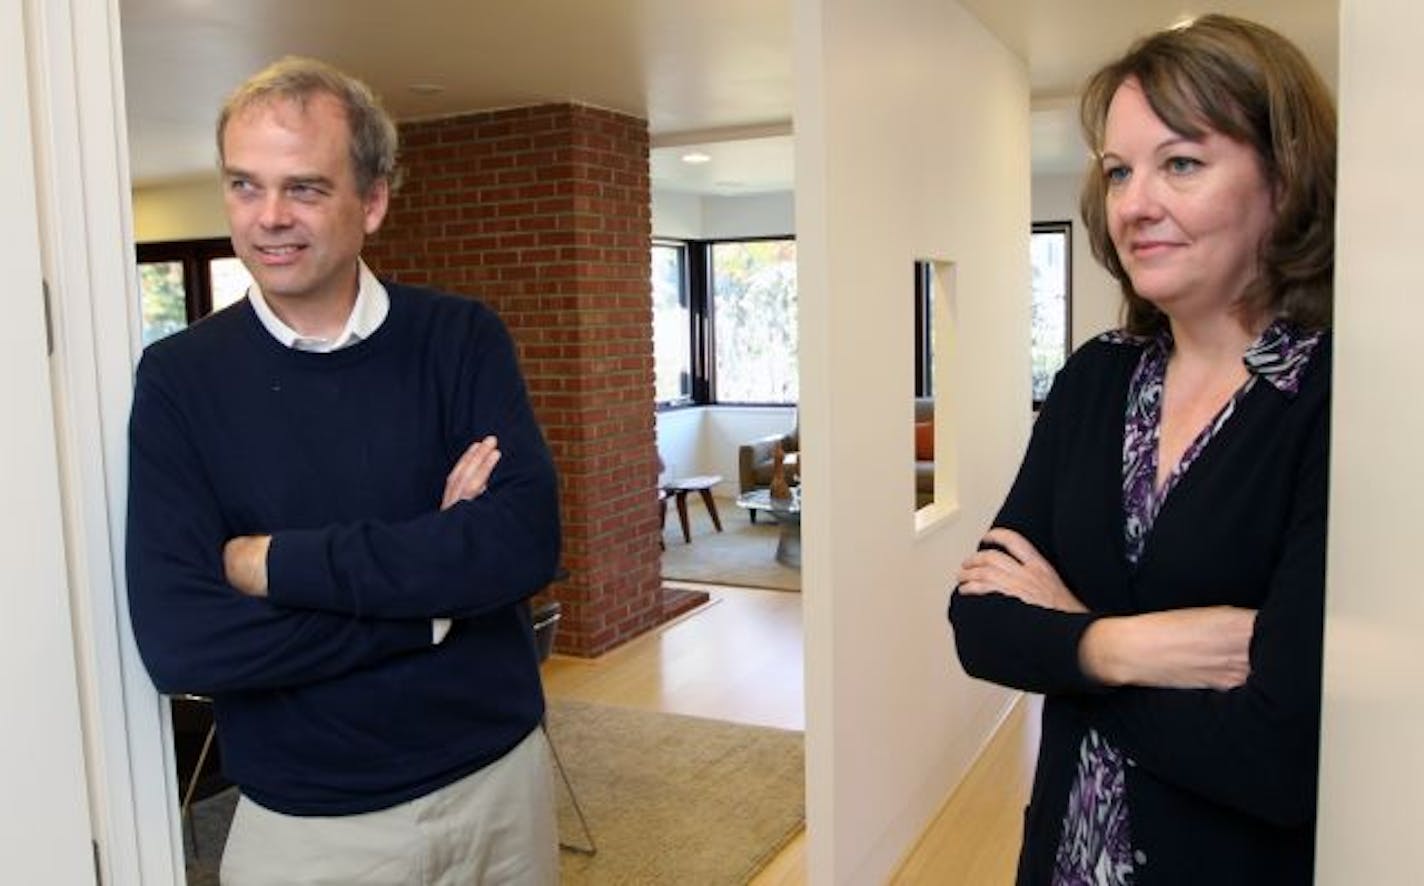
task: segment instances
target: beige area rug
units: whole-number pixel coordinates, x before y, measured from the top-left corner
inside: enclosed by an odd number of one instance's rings
[[[745,883],[800,831],[804,817],[803,733],[551,698],[547,728],[590,826],[598,851],[592,857],[565,850],[561,859],[563,884],[677,884],[681,886],[714,886]],[[193,833],[185,828],[188,886],[217,886],[220,857],[238,794],[232,788],[194,805],[197,845],[194,854]],[[572,845],[587,846],[563,782],[557,778],[560,839]]]
[[[717,499],[718,511],[725,531],[717,533],[699,497],[691,496],[688,502],[691,542],[683,540],[675,508],[670,507],[663,533],[662,578],[670,580],[794,591],[801,589],[801,571],[776,562],[775,555],[780,528],[768,514],[760,516],[756,525],[751,524],[747,512],[727,499]]]
[[[598,851],[592,857],[565,850],[562,859],[562,884],[696,884],[702,886],[745,883],[800,831],[804,818],[803,734],[699,718],[551,699],[548,728],[588,822]],[[564,787],[560,781],[560,834],[565,843],[586,845]]]

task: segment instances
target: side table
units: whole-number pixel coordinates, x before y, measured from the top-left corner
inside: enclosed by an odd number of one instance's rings
[[[722,482],[722,477],[718,475],[700,475],[691,477],[670,479],[662,484],[662,491],[675,500],[684,541],[690,543],[690,530],[687,509],[687,498],[689,494],[695,492],[699,493],[717,531],[722,533],[723,529],[711,490],[716,485]],[[662,520],[665,524],[666,508],[666,497],[660,503]]]

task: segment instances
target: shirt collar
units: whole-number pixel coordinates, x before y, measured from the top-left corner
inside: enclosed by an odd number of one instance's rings
[[[1298,392],[1302,375],[1323,335],[1321,331],[1305,331],[1283,318],[1276,318],[1244,353],[1243,360],[1248,371],[1254,376],[1260,377],[1287,396],[1293,396]],[[1164,364],[1175,345],[1169,328],[1165,328],[1154,335],[1138,336],[1121,329],[1106,333],[1101,337],[1106,341],[1117,344],[1131,344],[1144,347]]]
[[[358,291],[351,313],[343,330],[333,339],[321,339],[302,336],[282,321],[270,307],[256,282],[252,283],[248,290],[248,297],[259,320],[267,331],[283,346],[297,350],[326,353],[346,348],[368,338],[380,327],[389,312],[389,293],[362,260],[358,260]]]
[[[1242,359],[1250,372],[1261,377],[1288,396],[1293,396],[1298,392],[1302,374],[1322,336],[1320,331],[1307,332],[1278,317],[1247,350]]]

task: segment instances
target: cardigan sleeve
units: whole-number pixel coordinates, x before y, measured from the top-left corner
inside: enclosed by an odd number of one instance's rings
[[[1314,816],[1321,688],[1328,483],[1328,408],[1322,408],[1309,429],[1310,438],[1293,493],[1286,544],[1272,573],[1267,596],[1259,610],[1249,652],[1251,673],[1244,685],[1228,692],[1126,688],[1098,697],[1080,697],[1073,702],[1140,767],[1177,786],[1280,826],[1304,824]]]
[[[1078,658],[1078,644],[1083,633],[1098,616],[1091,613],[1069,613],[1031,605],[1003,593],[965,594],[956,588],[950,597],[949,616],[961,665],[969,675],[1004,686],[1039,693],[1097,692],[1101,687],[1083,673]],[[1034,424],[1027,452],[1005,502],[993,523],[1019,532],[1051,562],[1055,562],[1049,522],[1053,509],[1055,452],[1064,418],[1071,414],[1072,378],[1071,365],[1060,373]]]
[[[396,655],[431,647],[429,621],[370,620],[326,613],[283,610],[267,601],[245,597],[225,582],[221,548],[230,535],[182,414],[164,388],[162,369],[150,351],[139,366],[130,420],[130,464],[126,547],[129,612],[138,649],[159,691],[210,694],[242,690],[284,688],[316,682],[363,668]]]
[[[276,606],[382,618],[475,617],[523,601],[553,580],[559,563],[560,531],[556,477],[551,456],[530,405],[511,337],[493,314],[481,308],[471,332],[453,346],[463,355],[451,384],[452,428],[460,449],[490,433],[498,437],[501,457],[484,494],[441,511],[435,501],[430,511],[402,521],[365,520],[344,524],[274,532],[268,555],[269,598]]]

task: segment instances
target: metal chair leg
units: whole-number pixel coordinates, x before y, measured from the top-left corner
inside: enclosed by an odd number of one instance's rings
[[[597,847],[582,809],[564,766],[545,722],[543,727],[548,744],[557,769],[567,791],[584,836],[588,843],[587,847],[578,846],[560,841],[560,847],[581,854],[591,856],[596,855]]]
[[[188,825],[193,851],[195,858],[200,855],[195,824],[193,820],[191,807],[193,796],[215,736],[216,725],[215,721],[208,729],[196,764],[185,791],[180,810],[181,817]]]

